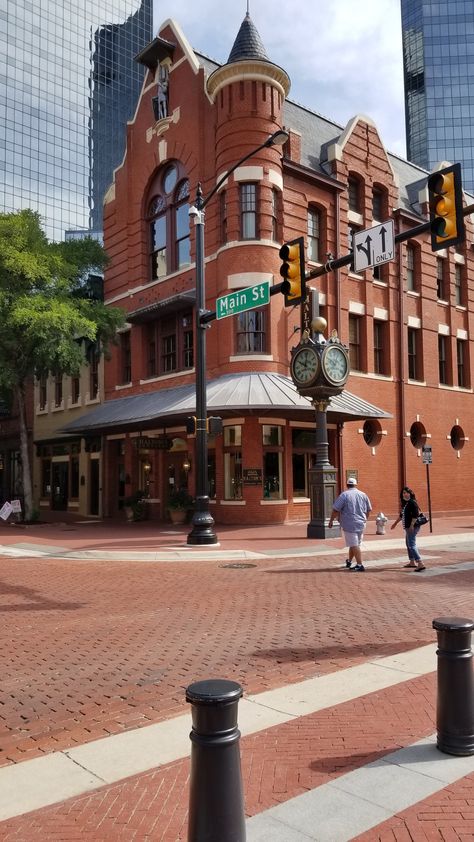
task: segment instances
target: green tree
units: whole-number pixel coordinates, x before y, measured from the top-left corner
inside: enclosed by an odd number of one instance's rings
[[[107,256],[101,245],[91,238],[54,243],[48,241],[42,229],[39,215],[31,210],[23,210],[15,213],[0,214],[0,393],[15,394],[18,403],[20,426],[20,440],[26,520],[31,518],[33,507],[31,471],[29,456],[25,399],[27,385],[36,376],[50,372],[75,376],[86,361],[84,351],[85,344],[96,343],[100,353],[107,354],[109,344],[115,339],[117,328],[124,324],[124,313],[120,309],[107,307],[102,302],[90,296],[89,273],[100,273],[107,265]]]

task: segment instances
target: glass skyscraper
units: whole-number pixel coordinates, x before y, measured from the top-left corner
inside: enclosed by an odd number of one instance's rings
[[[123,159],[126,136],[126,121],[133,117],[145,70],[133,58],[152,38],[152,0],[10,0],[0,8],[0,212],[7,212],[29,207],[40,212],[48,238],[63,240],[67,231],[102,230],[102,197],[112,180],[113,170]]]
[[[462,166],[462,179],[464,188],[474,193],[474,6],[472,0],[452,0],[442,3],[431,0],[401,0],[403,44],[407,154],[409,160],[429,170],[440,161],[460,162]]]

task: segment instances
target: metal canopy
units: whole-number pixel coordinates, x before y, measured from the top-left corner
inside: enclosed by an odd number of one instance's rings
[[[209,413],[229,417],[242,412],[248,413],[256,411],[276,416],[308,421],[314,417],[314,409],[309,400],[299,395],[291,379],[283,375],[263,372],[226,375],[209,382],[207,386],[207,405]],[[128,429],[143,429],[183,422],[185,417],[195,414],[195,382],[180,387],[165,389],[161,388],[153,392],[108,401],[66,425],[60,432],[85,434]],[[390,414],[345,390],[341,395],[332,398],[328,410],[328,419],[330,423],[378,418],[392,418]]]

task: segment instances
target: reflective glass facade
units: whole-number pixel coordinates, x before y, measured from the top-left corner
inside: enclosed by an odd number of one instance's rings
[[[48,238],[62,240],[67,230],[102,229],[102,198],[112,179],[113,170],[123,159],[126,134],[126,121],[133,116],[145,69],[134,61],[134,56],[152,39],[152,0],[10,0],[0,5],[0,211],[7,212],[29,207],[41,213]]]
[[[442,3],[431,0],[401,0],[403,40],[407,150],[407,159],[430,170],[439,161],[461,162],[463,187],[474,193],[474,6],[472,0],[452,0]]]

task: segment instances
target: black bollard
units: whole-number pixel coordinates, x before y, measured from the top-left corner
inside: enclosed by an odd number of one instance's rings
[[[239,745],[240,733],[237,726],[238,702],[244,691],[238,683],[228,680],[212,679],[191,684],[186,691],[186,699],[192,706],[190,799],[189,803],[188,842],[245,842],[246,834]]]
[[[437,732],[437,746],[439,750],[452,755],[466,756],[474,754],[474,683],[471,642],[471,633],[474,628],[474,621],[468,619],[454,617],[433,619],[433,628],[437,631],[438,647]]]

